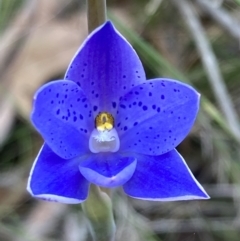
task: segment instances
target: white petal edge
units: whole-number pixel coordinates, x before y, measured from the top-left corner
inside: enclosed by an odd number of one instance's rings
[[[83,200],[71,198],[64,197],[51,194],[43,194],[35,195],[32,191],[31,187],[30,186],[32,175],[34,169],[40,154],[41,153],[44,146],[45,145],[43,145],[40,150],[36,158],[35,159],[30,172],[28,179],[27,186],[27,190],[30,194],[32,197],[40,199],[47,201],[57,202],[61,203],[70,204],[76,204],[84,202],[87,198]]]
[[[138,199],[149,201],[160,201],[164,202],[171,201],[179,201],[196,200],[205,200],[210,199],[210,197],[206,192],[202,186],[197,180],[194,176],[190,169],[186,163],[183,157],[178,153],[183,162],[187,169],[193,180],[197,185],[202,192],[206,195],[206,197],[191,195],[187,195],[174,197],[164,198],[149,198],[137,197],[130,195],[125,192],[125,194],[133,198]]]

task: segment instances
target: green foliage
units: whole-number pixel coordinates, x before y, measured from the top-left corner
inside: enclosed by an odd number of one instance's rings
[[[24,1],[25,0],[1,0],[0,3],[0,32],[4,29],[9,21],[11,21],[11,19],[17,11]]]

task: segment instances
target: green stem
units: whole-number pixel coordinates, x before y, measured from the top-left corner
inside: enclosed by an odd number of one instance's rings
[[[115,236],[116,227],[115,226],[113,214],[112,209],[112,203],[110,198],[106,193],[101,191],[99,187],[92,184],[90,189],[88,198],[82,205],[83,212],[84,212],[90,223],[91,231],[94,241],[113,241]]]
[[[94,29],[103,24],[106,20],[106,0],[87,0],[87,8],[88,26],[88,32],[91,33]]]

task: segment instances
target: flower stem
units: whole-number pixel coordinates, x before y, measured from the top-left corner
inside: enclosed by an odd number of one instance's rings
[[[115,236],[115,233],[116,229],[113,216],[111,199],[109,197],[106,193],[101,191],[99,187],[92,184],[89,192],[89,196],[87,200],[82,204],[82,208],[90,223],[91,233],[93,237],[94,241],[113,241]]]
[[[87,0],[87,6],[88,30],[89,33],[93,31],[94,29],[103,24],[106,20],[106,0]]]

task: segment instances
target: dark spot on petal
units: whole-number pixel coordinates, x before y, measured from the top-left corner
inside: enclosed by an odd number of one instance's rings
[[[114,108],[116,108],[116,102],[112,102],[113,109]]]
[[[144,106],[142,107],[145,112],[148,108],[147,106],[146,106]]]
[[[161,99],[165,99],[165,96],[163,95],[161,95]]]

